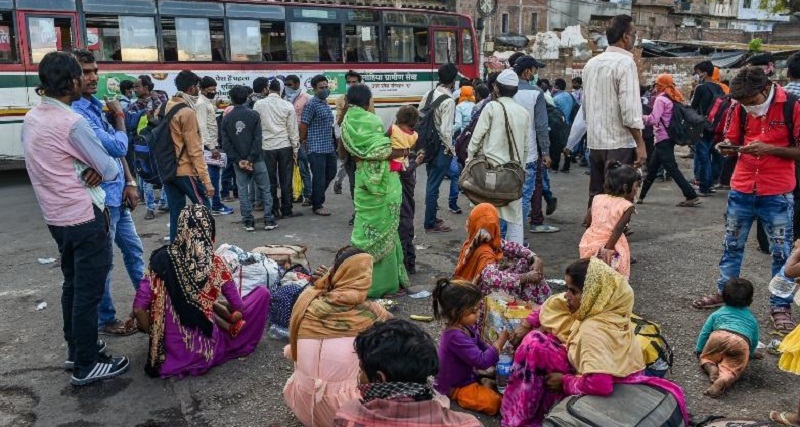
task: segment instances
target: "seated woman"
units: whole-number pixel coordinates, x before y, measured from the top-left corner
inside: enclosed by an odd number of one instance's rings
[[[270,303],[269,291],[263,287],[258,287],[242,300],[224,261],[214,254],[215,222],[210,210],[203,205],[195,204],[184,208],[180,213],[176,238],[173,242],[154,251],[150,259],[149,270],[140,284],[132,307],[140,329],[150,335],[150,348],[145,369],[150,376],[165,378],[172,376],[201,375],[211,368],[252,352],[260,341],[266,324]],[[229,307],[224,307],[216,301],[223,294]]]
[[[377,115],[368,111],[372,101],[372,94],[366,85],[358,84],[349,88],[346,95],[347,108],[341,127],[343,146],[356,162],[354,199],[355,217],[351,239],[352,245],[362,249],[374,257],[373,287],[369,292],[369,298],[379,298],[407,287],[409,281],[403,260],[404,254],[397,229],[400,221],[400,208],[402,201],[402,187],[399,175],[390,171],[389,160],[403,158],[409,154],[407,149],[393,149],[389,138],[385,134],[383,123]]]
[[[358,248],[349,246],[339,250],[336,255],[333,268],[328,271],[324,266],[316,271],[323,276],[301,294],[293,308],[290,326],[290,344],[284,348],[284,356],[295,362],[295,371],[284,386],[284,398],[287,405],[305,426],[316,427],[331,427],[337,410],[344,404],[361,396],[358,389],[359,361],[353,349],[355,337],[372,326],[375,321],[388,319],[392,316],[380,305],[366,299],[372,283],[373,257]]]
[[[576,261],[566,269],[567,292],[550,297],[542,308],[534,313],[516,330],[512,339],[523,339],[515,354],[512,370],[501,406],[503,425],[508,427],[527,426],[540,426],[545,416],[556,403],[570,395],[588,395],[607,396],[611,394],[615,383],[637,384],[641,383],[662,388],[673,395],[681,407],[684,419],[688,421],[683,393],[678,386],[664,379],[646,376],[642,373],[644,366],[642,351],[634,335],[634,328],[630,321],[634,300],[634,294],[626,279],[598,258]]]
[[[542,304],[550,294],[550,289],[543,279],[543,262],[535,253],[519,244],[501,239],[499,212],[492,204],[482,203],[473,208],[466,222],[467,238],[462,247],[454,275],[455,279],[470,281],[477,284],[485,296],[496,290],[505,291],[510,295],[535,304]]]

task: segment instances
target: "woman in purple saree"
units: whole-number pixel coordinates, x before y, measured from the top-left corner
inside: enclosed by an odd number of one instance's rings
[[[266,288],[258,287],[242,300],[229,272],[221,259],[214,254],[215,223],[210,211],[205,206],[196,204],[183,209],[179,217],[177,235],[173,242],[154,251],[151,256],[149,269],[139,286],[133,307],[139,328],[150,335],[150,344],[145,371],[151,376],[165,378],[173,376],[200,375],[212,368],[235,358],[247,355],[255,349],[261,339],[268,315],[270,295]],[[220,305],[217,300],[221,293],[227,301],[227,306]]]

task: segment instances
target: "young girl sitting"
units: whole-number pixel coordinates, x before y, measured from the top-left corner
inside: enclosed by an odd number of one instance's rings
[[[389,133],[392,149],[409,150],[413,148],[418,138],[418,134],[413,130],[418,120],[419,114],[416,108],[409,106],[404,106],[399,109],[396,116],[395,123],[390,128]],[[394,172],[405,171],[408,166],[408,157],[390,160],[390,170]]]
[[[750,358],[756,356],[756,351],[759,340],[759,330],[758,323],[749,308],[753,298],[753,285],[749,280],[734,278],[727,282],[722,294],[725,305],[710,315],[701,332],[697,342],[696,351],[702,368],[709,377],[712,384],[703,394],[713,398],[720,397],[743,373],[747,366]]]
[[[615,161],[608,164],[605,180],[605,193],[594,197],[590,208],[586,216],[587,229],[584,234],[579,245],[580,258],[598,257],[628,279],[630,275],[630,250],[624,232],[635,210],[633,201],[641,181],[641,175],[637,170],[630,166]]]
[[[435,318],[446,321],[446,328],[442,334],[438,353],[440,364],[440,369],[436,379],[435,389],[455,400],[462,408],[494,415],[498,412],[501,404],[501,396],[493,388],[492,380],[485,378],[479,382],[475,371],[491,369],[499,360],[499,354],[508,340],[508,332],[504,331],[491,347],[480,339],[480,335],[475,327],[478,317],[478,309],[482,296],[481,291],[471,282],[459,280],[439,279],[433,292],[433,309]]]

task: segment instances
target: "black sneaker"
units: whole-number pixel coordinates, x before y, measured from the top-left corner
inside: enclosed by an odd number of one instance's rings
[[[92,366],[81,370],[81,372],[74,372],[71,378],[70,383],[74,386],[82,386],[91,384],[102,380],[116,377],[126,372],[129,368],[129,360],[124,357],[114,357],[106,355],[100,355],[97,362]]]
[[[272,221],[267,221],[266,220],[264,229],[268,231],[270,231],[275,229],[279,226],[278,225],[274,220]]]
[[[64,363],[64,369],[70,371],[74,369],[74,354],[68,354],[68,358]],[[107,347],[106,342],[102,340],[97,340],[98,354],[103,355]]]
[[[250,232],[254,231],[255,230],[254,225],[254,223],[250,222],[246,222],[244,226],[244,230]]]

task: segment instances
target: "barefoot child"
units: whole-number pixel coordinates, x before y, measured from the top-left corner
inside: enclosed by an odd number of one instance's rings
[[[418,135],[414,128],[419,118],[419,114],[416,108],[409,106],[404,106],[399,109],[396,116],[395,124],[391,126],[389,133],[392,149],[407,150],[412,149],[418,139]],[[408,167],[408,157],[401,158],[390,160],[390,170],[394,172],[405,171]]]
[[[605,193],[594,197],[592,203],[585,220],[587,227],[579,245],[579,253],[581,258],[598,257],[627,278],[630,276],[630,263],[631,259],[629,246],[624,232],[635,210],[633,203],[634,197],[641,181],[641,176],[637,169],[614,160],[608,164],[605,180]]]
[[[725,305],[710,315],[701,332],[697,342],[696,351],[702,368],[708,376],[712,384],[703,394],[713,398],[720,397],[744,372],[751,357],[755,357],[759,338],[758,323],[749,308],[753,298],[753,285],[749,280],[734,278],[727,282],[722,294]]]
[[[478,308],[483,296],[478,287],[468,281],[439,279],[433,292],[433,310],[435,318],[446,321],[446,327],[441,336],[439,351],[440,369],[435,386],[438,391],[457,401],[462,408],[494,415],[498,412],[501,404],[501,395],[493,389],[492,381],[484,378],[479,384],[476,371],[493,368],[499,360],[499,354],[508,340],[508,331],[504,331],[493,345],[488,345],[480,339],[480,335],[475,327],[478,319]]]

